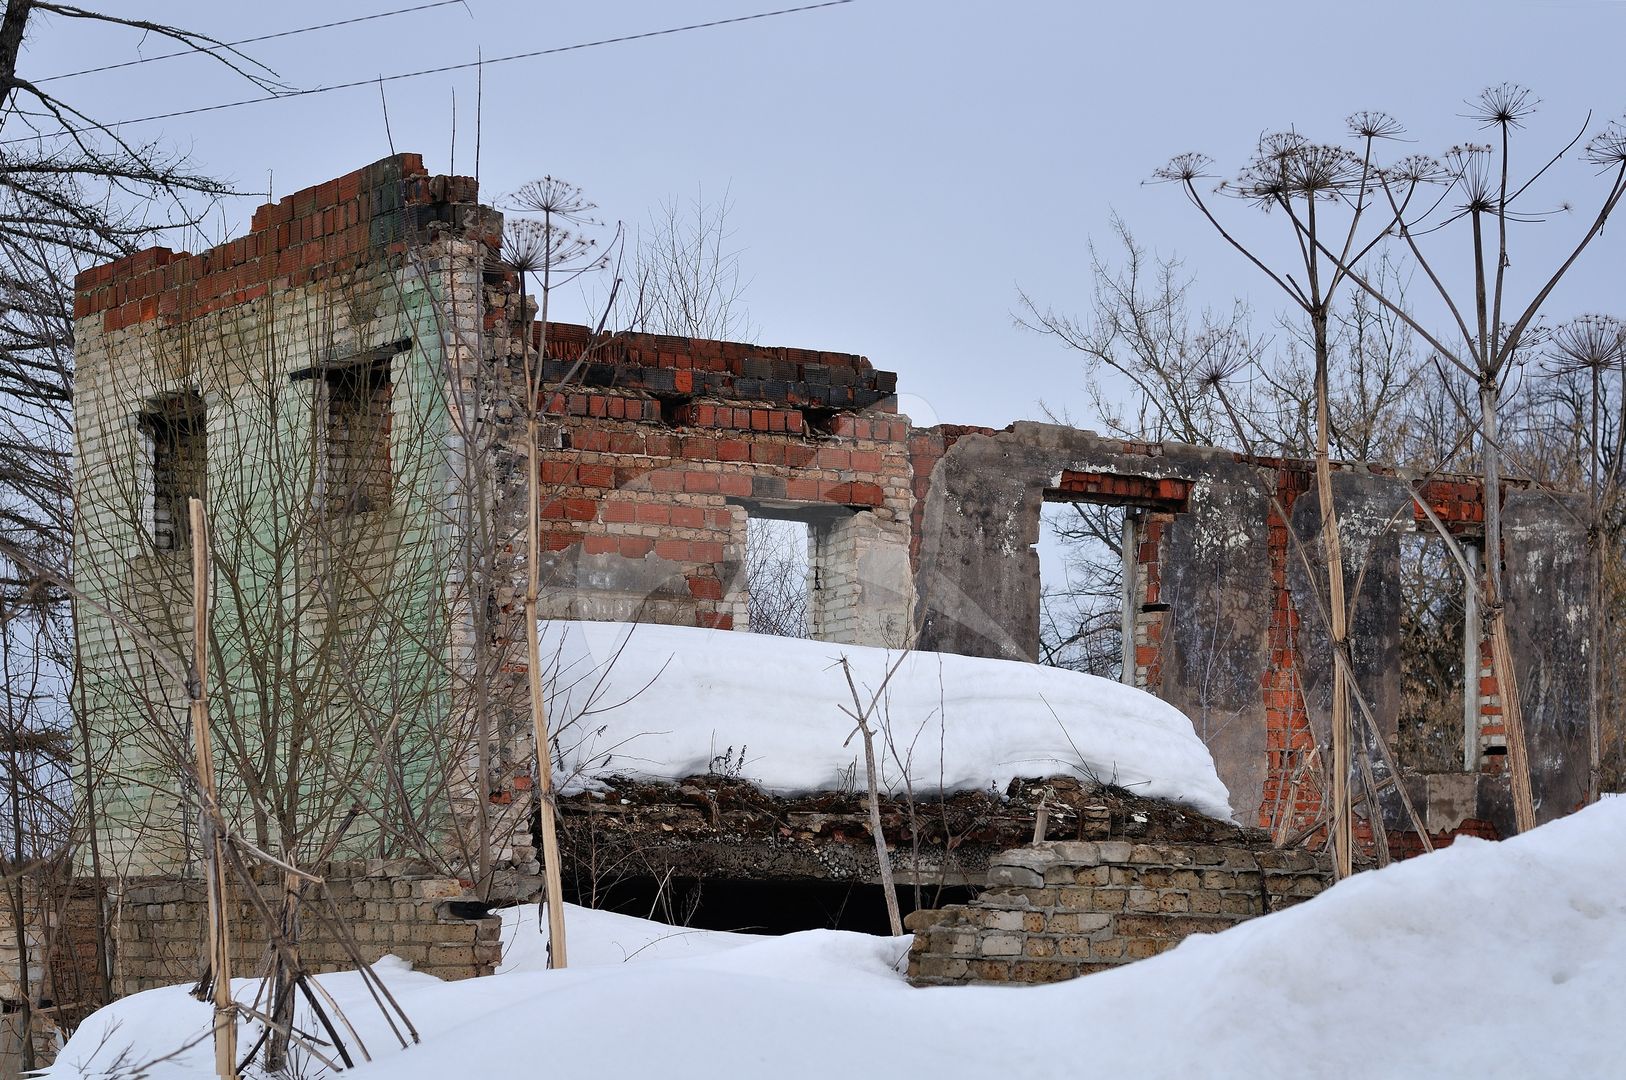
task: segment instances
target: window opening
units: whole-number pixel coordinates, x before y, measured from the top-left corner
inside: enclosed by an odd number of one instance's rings
[[[1117,680],[1125,671],[1125,626],[1133,627],[1135,599],[1126,595],[1125,558],[1126,521],[1132,522],[1133,511],[1124,507],[1073,501],[1056,501],[1043,504],[1038,552],[1040,560],[1039,662]]]
[[[811,526],[805,521],[759,516],[753,511],[747,519],[746,552],[746,579],[749,596],[748,628],[751,632],[779,636],[805,638],[811,635],[811,618],[821,586],[818,568],[810,558]]]
[[[151,455],[151,533],[155,549],[163,551],[181,550],[190,546],[189,499],[205,495],[207,434],[203,399],[195,391],[161,397],[140,418],[140,427],[149,440]]]
[[[327,405],[326,430],[327,464],[325,501],[332,512],[352,514],[388,508],[392,493],[392,474],[389,449],[392,395],[389,361],[382,361],[331,368],[325,372]]]

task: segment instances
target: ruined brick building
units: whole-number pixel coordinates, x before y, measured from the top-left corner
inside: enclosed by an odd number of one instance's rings
[[[1240,822],[1290,835],[1315,823],[1320,789],[1311,752],[1328,727],[1327,655],[1305,570],[1288,555],[1291,532],[1320,552],[1310,465],[1187,446],[1128,442],[1053,424],[915,429],[896,409],[896,378],[859,355],[535,324],[501,252],[502,221],[465,177],[430,177],[416,155],[399,155],[260,208],[247,235],[197,255],[153,249],[83,273],[77,281],[79,515],[75,562],[89,598],[77,621],[96,750],[102,856],[122,876],[176,874],[192,855],[178,767],[186,687],[154,654],[189,635],[184,498],[207,495],[215,532],[222,783],[245,827],[267,843],[298,835],[303,858],[407,854],[493,891],[523,891],[537,860],[529,829],[533,788],[521,641],[524,351],[545,344],[542,536],[545,615],[749,630],[744,542],[752,517],[802,522],[808,529],[810,630],[824,640],[1034,660],[1039,643],[1039,515],[1045,502],[1095,501],[1127,507],[1124,676],[1187,712],[1212,751]],[[1539,817],[1573,809],[1586,790],[1583,537],[1543,491],[1511,481],[1504,490],[1508,617],[1524,696]],[[1335,470],[1359,682],[1394,736],[1399,538],[1423,520],[1414,492],[1470,545],[1481,531],[1483,493],[1475,481],[1344,465]],[[1511,831],[1496,688],[1472,619],[1460,770],[1400,775],[1436,835]],[[1412,845],[1397,814],[1391,843]]]

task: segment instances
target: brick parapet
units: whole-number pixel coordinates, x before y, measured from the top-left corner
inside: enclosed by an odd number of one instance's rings
[[[419,154],[399,154],[258,208],[246,235],[197,254],[153,247],[82,272],[75,280],[75,319],[101,314],[103,329],[110,332],[157,319],[169,326],[261,298],[273,292],[376,267],[381,259],[402,257],[413,244],[421,241],[435,223],[461,230],[496,252],[501,244],[500,216],[477,207],[477,183],[470,177],[428,176]]]
[[[1330,859],[1301,849],[1255,849],[1237,845],[1064,841],[1034,844],[995,856],[987,873],[990,888],[969,905],[914,912],[906,922],[915,933],[909,960],[909,978],[916,986],[1056,982],[1112,968],[1171,949],[1190,934],[1215,932],[1307,900],[1332,884]]]
[[[542,372],[545,385],[556,385],[574,371],[574,381],[587,388],[613,387],[623,391],[679,399],[682,403],[749,402],[786,409],[810,411],[809,427],[817,429],[834,421],[833,410],[895,413],[896,373],[875,369],[866,357],[851,354],[662,335],[624,332],[595,336],[589,327],[549,322],[546,328],[547,353]],[[542,326],[532,326],[533,347],[541,347]]]

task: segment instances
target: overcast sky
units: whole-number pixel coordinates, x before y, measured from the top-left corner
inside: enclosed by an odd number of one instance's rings
[[[1288,127],[1331,140],[1354,109],[1383,108],[1405,121],[1419,151],[1478,137],[1462,102],[1485,85],[1510,79],[1533,87],[1544,103],[1528,127],[1530,156],[1562,147],[1592,109],[1597,125],[1626,111],[1626,1],[1294,3],[982,3],[859,0],[838,6],[486,67],[480,177],[489,196],[546,172],[582,185],[606,219],[636,224],[672,197],[731,195],[734,238],[749,282],[746,302],[762,343],[859,352],[899,374],[905,409],[919,422],[1003,423],[1037,415],[1040,400],[1086,419],[1080,365],[1054,343],[1013,326],[1018,286],[1065,309],[1082,303],[1088,239],[1105,240],[1115,211],[1157,252],[1183,254],[1211,303],[1245,295],[1264,313],[1280,307],[1265,282],[1216,240],[1174,189],[1142,182],[1175,152],[1205,150],[1232,172],[1264,130]],[[569,4],[470,1],[243,47],[292,86],[311,88],[772,10],[792,0],[646,0]],[[133,126],[129,135],[166,140],[252,195],[225,209],[220,228],[238,233],[267,188],[280,195],[351,170],[390,153],[377,86],[259,104]],[[218,65],[193,55],[52,84],[70,102],[102,120],[127,119],[257,96],[257,90]],[[387,83],[389,127],[396,149],[422,153],[431,172],[474,171],[476,75],[463,70]],[[422,0],[247,4],[150,1],[102,5],[116,14],[162,20],[231,41],[419,4]],[[20,72],[30,79],[172,50],[156,38],[59,19],[32,24]],[[1626,234],[1617,225],[1584,259],[1554,312],[1626,311]],[[1577,232],[1597,179],[1579,166],[1556,174],[1549,205],[1574,202],[1518,249],[1518,268],[1548,264]]]

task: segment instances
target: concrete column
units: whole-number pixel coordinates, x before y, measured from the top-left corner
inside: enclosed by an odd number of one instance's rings
[[[1136,649],[1135,634],[1140,595],[1138,576],[1139,516],[1135,511],[1125,509],[1121,538],[1122,580],[1121,611],[1121,665],[1120,682],[1133,686],[1136,681]]]
[[[871,512],[862,511],[813,527],[810,564],[817,574],[818,591],[812,598],[812,637],[834,642],[898,648],[906,645],[912,595],[907,536],[884,525]]]

